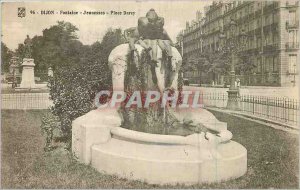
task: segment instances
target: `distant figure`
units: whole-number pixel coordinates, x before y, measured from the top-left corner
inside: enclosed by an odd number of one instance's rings
[[[25,47],[24,48],[24,54],[25,58],[32,58],[32,41],[29,37],[29,35],[27,35],[27,37],[24,42]]]
[[[240,79],[238,77],[236,80],[236,87],[239,88],[240,86]]]
[[[235,82],[237,90],[238,90],[238,96],[240,96],[240,79],[238,77]]]

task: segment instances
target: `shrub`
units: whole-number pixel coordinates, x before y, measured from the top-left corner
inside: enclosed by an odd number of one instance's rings
[[[57,133],[60,133],[60,124],[59,119],[50,113],[46,113],[43,117],[42,120],[41,129],[42,133],[45,137],[45,144],[44,149],[45,151],[49,151],[53,148],[52,143],[55,135],[57,136],[61,136]],[[55,133],[56,132],[56,135]]]
[[[94,101],[95,96],[99,91],[111,89],[112,81],[111,76],[111,72],[108,66],[107,60],[110,53],[113,48],[124,42],[122,35],[122,31],[119,29],[109,29],[106,34],[105,34],[101,43],[96,42],[90,46],[84,46],[79,43],[71,42],[76,44],[73,49],[71,46],[67,51],[69,53],[65,61],[63,59],[61,63],[56,65],[53,69],[53,77],[50,77],[48,85],[50,89],[50,97],[54,104],[51,108],[51,113],[59,118],[61,130],[65,138],[71,143],[72,125],[72,121],[95,108]]]
[[[94,108],[94,98],[97,92],[104,89],[109,89],[111,85],[111,75],[108,68],[107,64],[94,63],[96,64],[75,64],[70,67],[62,67],[54,71],[54,76],[49,78],[50,96],[54,104],[51,108],[52,113],[59,118],[61,125],[61,129],[64,136],[71,140],[71,125],[73,120],[81,116],[89,111]]]

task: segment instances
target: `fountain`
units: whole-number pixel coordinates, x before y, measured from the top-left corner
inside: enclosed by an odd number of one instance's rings
[[[158,107],[155,103],[145,111],[136,107],[128,108],[121,103],[116,106],[96,109],[74,120],[72,124],[72,151],[79,161],[86,164],[90,164],[100,172],[115,175],[124,178],[143,181],[154,184],[193,184],[217,182],[237,178],[245,174],[247,170],[247,150],[240,144],[231,140],[232,134],[227,128],[227,124],[217,120],[213,114],[201,107],[193,107],[185,109],[179,109],[181,103],[177,103],[174,108],[167,103],[165,107]],[[113,82],[113,92],[122,91],[128,93],[138,90],[143,91],[155,90],[162,94],[176,91],[180,91],[179,78],[179,71],[182,60],[181,56],[176,48],[171,47],[172,53],[167,53],[158,41],[162,40],[169,44],[167,39],[143,39],[133,44],[122,44],[113,49],[109,57],[109,64],[112,72]],[[171,129],[186,129],[188,125],[193,128],[187,135],[170,134]],[[152,132],[147,130],[154,126],[163,130]],[[151,44],[151,48],[147,49],[144,45]]]

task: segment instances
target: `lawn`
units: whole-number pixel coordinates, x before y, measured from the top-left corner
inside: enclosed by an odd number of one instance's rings
[[[71,154],[61,148],[49,153],[42,152],[44,143],[39,126],[41,123],[40,118],[47,111],[2,111],[1,126],[2,148],[1,157],[2,161],[1,168],[1,183],[2,188],[75,188],[149,188],[298,188],[299,158],[298,135],[292,134],[278,130],[246,120],[220,113],[214,113],[219,120],[227,122],[230,130],[233,134],[233,139],[246,147],[248,151],[248,170],[246,175],[237,179],[215,184],[190,186],[186,187],[181,185],[173,186],[165,186],[151,185],[137,181],[131,181],[112,176],[99,173],[90,166],[83,165],[73,160]]]

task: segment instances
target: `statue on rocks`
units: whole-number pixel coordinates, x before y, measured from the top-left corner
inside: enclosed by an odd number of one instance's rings
[[[25,47],[24,50],[25,53],[24,54],[25,58],[32,58],[32,41],[29,37],[29,35],[27,35],[27,37],[24,42]]]

